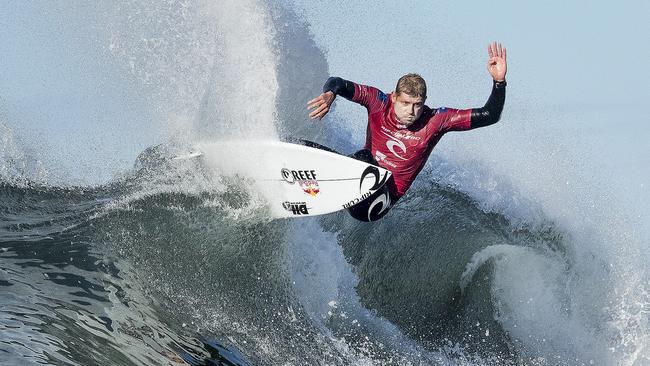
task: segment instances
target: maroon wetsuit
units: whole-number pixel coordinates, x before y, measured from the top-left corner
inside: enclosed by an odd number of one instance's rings
[[[391,95],[387,95],[375,88],[354,83],[355,91],[352,100],[366,107],[368,112],[368,122],[366,142],[364,148],[370,150],[377,163],[393,173],[394,181],[394,186],[390,187],[392,194],[396,199],[404,195],[424,166],[432,150],[445,132],[467,130],[471,128],[471,109],[460,110],[444,108],[432,109],[424,105],[422,114],[418,120],[408,127],[399,122],[394,111]]]

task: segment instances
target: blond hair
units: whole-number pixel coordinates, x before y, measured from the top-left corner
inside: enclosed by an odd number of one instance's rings
[[[395,91],[396,95],[406,94],[410,96],[426,98],[427,89],[425,80],[418,74],[414,73],[410,73],[403,76],[398,80],[397,85]]]

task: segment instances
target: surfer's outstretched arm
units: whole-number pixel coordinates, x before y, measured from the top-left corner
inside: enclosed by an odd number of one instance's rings
[[[308,102],[308,107],[311,111],[309,117],[313,119],[322,119],[329,111],[330,107],[337,95],[340,95],[349,100],[352,100],[355,90],[354,83],[351,82],[338,77],[330,77],[328,79],[323,87],[323,93],[317,97]]]
[[[506,94],[506,81],[500,82],[494,81],[491,94],[486,103],[482,108],[473,108],[471,114],[471,129],[490,125],[496,123],[500,118],[504,106]]]
[[[484,107],[480,108],[472,109],[471,118],[471,128],[476,128],[490,125],[495,123],[499,120],[505,102],[506,92],[506,83],[505,78],[507,71],[506,52],[506,48],[499,43],[493,42],[488,47],[488,61],[487,68],[494,81],[492,91],[490,96]]]

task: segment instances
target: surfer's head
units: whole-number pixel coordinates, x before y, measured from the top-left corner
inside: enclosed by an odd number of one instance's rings
[[[392,93],[392,100],[395,113],[399,121],[405,125],[408,126],[415,122],[421,116],[426,98],[426,84],[423,78],[417,74],[411,73],[403,76],[399,79],[394,93]]]

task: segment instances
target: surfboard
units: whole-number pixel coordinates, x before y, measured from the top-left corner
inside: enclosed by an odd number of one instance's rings
[[[221,142],[200,143],[196,147],[205,166],[219,174],[234,175],[244,178],[253,183],[253,189],[263,195],[268,201],[272,217],[283,218],[322,215],[349,208],[364,200],[383,187],[391,176],[391,172],[383,168],[344,156],[317,144],[306,142],[299,144],[276,141],[219,141]]]

